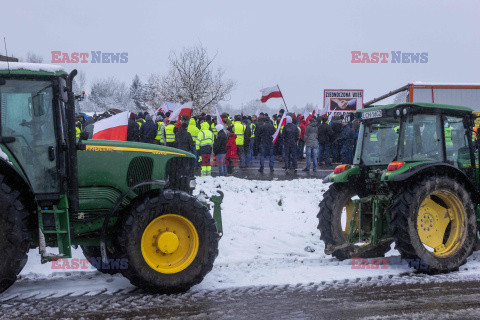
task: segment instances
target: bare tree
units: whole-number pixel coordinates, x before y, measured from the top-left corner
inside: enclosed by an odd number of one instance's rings
[[[119,81],[112,77],[105,79],[101,80],[97,80],[93,82],[91,88],[91,92],[88,99],[96,105],[98,111],[105,111],[109,109],[114,108],[122,110],[135,110],[135,106],[130,97],[129,90],[125,83]]]
[[[85,91],[87,83],[86,76],[85,72],[78,70],[78,73],[76,77],[74,78],[73,83],[73,89],[74,93],[79,94],[81,94],[83,90],[84,91]]]
[[[235,83],[229,79],[224,79],[225,71],[219,67],[215,69],[213,63],[216,57],[210,58],[206,49],[202,46],[184,48],[179,54],[172,52],[169,58],[170,64],[170,69],[168,74],[160,79],[159,90],[162,99],[168,101],[184,103],[193,100],[194,114],[198,114],[204,112],[209,113],[213,112],[215,106],[218,102],[227,100],[230,93],[234,87]]]
[[[25,60],[25,62],[34,63],[41,63],[43,62],[43,58],[42,56],[31,51],[29,51]]]

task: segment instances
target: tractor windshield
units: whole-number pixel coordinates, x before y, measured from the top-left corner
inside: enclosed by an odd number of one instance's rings
[[[362,124],[360,128],[356,151],[354,159],[354,164],[360,164],[361,162],[366,165],[386,165],[393,161],[396,156],[400,123],[398,119],[390,118],[379,118],[377,119],[367,120]]]

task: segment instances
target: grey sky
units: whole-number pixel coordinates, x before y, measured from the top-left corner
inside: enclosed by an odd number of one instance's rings
[[[170,51],[201,43],[208,48],[210,54],[218,53],[217,64],[226,69],[226,76],[238,82],[228,104],[238,105],[260,97],[259,89],[279,83],[289,107],[295,105],[301,109],[309,102],[323,106],[323,89],[365,89],[365,101],[411,81],[442,82],[479,82],[480,32],[479,1],[324,1],[204,1],[200,0],[138,1],[21,1],[3,0],[0,7],[0,35],[6,37],[9,53],[25,57],[29,50],[39,54],[49,63],[52,49],[67,52],[89,52],[97,49],[106,52],[128,52],[128,64],[66,64],[67,71],[76,68],[86,71],[88,81],[107,76],[114,76],[129,83],[136,72],[144,80],[152,73],[166,73]],[[351,52],[355,50],[371,53],[398,50],[405,52],[428,52],[428,64],[351,64]],[[279,105],[279,99],[272,99],[268,103]],[[4,53],[3,44],[0,52]]]

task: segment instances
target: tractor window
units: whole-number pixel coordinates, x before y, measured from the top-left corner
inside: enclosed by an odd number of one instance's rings
[[[53,96],[52,83],[48,81],[16,80],[7,80],[5,85],[0,86],[0,97],[1,135],[16,138],[15,142],[6,145],[13,154],[29,179],[35,193],[55,193],[59,191],[57,165],[55,155],[56,143],[53,110],[52,106]]]
[[[464,126],[463,118],[455,117],[444,117],[444,129],[446,152],[446,156],[447,162],[453,165],[462,170],[471,167],[470,149],[468,147],[468,140],[467,132]]]
[[[396,156],[398,138],[399,120],[392,118],[382,118],[368,121],[361,126],[360,133],[364,137],[357,142],[357,150],[362,149],[361,156],[362,162],[366,165],[384,165],[393,161]],[[354,162],[359,163],[360,155],[358,151],[356,153]]]
[[[441,135],[441,123],[438,115],[433,115],[415,114],[407,117],[403,126],[400,139],[401,143],[399,147],[399,153],[398,160],[405,161],[443,161],[443,149]]]

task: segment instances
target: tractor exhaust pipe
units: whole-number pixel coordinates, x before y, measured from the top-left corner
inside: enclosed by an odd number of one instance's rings
[[[75,99],[72,87],[73,79],[77,74],[77,70],[74,68],[68,76],[66,81],[68,98],[66,110],[67,126],[67,132],[68,148],[67,152],[68,156],[68,198],[70,211],[75,212],[79,211],[78,179],[77,145],[76,139],[75,120]]]

